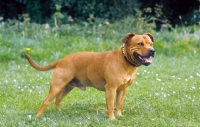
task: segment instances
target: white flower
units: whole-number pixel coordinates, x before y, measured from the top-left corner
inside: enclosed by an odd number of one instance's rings
[[[167,95],[166,93],[162,93],[162,94],[164,98],[168,96]]]
[[[22,35],[24,36],[25,35],[25,31],[22,31]]]
[[[30,115],[28,115],[28,118],[31,119],[33,117]]]
[[[158,78],[155,80],[160,81],[162,80]]]
[[[194,86],[192,86],[192,89],[196,89],[196,87]]]
[[[69,22],[73,22],[75,20],[70,16],[69,15],[68,20]]]
[[[107,21],[103,22],[107,25],[111,24]]]
[[[45,25],[45,29],[49,29],[50,27],[48,23],[46,24]]]

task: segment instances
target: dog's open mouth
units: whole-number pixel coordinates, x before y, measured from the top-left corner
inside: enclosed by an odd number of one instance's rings
[[[152,63],[152,59],[150,58],[154,57],[150,55],[144,56],[142,56],[135,52],[133,54],[136,59],[142,64],[146,66],[150,65]]]

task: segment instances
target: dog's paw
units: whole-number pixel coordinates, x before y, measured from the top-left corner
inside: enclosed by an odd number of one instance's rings
[[[115,120],[115,116],[113,115],[111,116],[109,116],[110,121],[111,120]]]
[[[117,112],[117,116],[123,116],[121,112]]]

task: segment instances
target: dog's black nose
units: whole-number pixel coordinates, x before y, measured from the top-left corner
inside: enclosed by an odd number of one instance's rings
[[[149,52],[150,56],[154,57],[155,55],[155,50],[153,49],[149,49]]]

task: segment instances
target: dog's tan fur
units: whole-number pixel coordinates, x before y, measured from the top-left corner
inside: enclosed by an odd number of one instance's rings
[[[116,95],[116,111],[118,116],[122,116],[122,106],[124,101],[124,97],[126,93],[128,88],[133,82],[135,78],[138,66],[143,64],[135,58],[133,54],[135,52],[141,56],[145,56],[149,54],[149,50],[153,50],[152,44],[154,40],[151,34],[147,33],[148,34],[138,35],[131,33],[129,33],[122,39],[123,43],[123,47],[119,47],[118,49],[101,53],[93,52],[82,52],[71,54],[49,65],[45,66],[39,66],[34,63],[30,56],[27,55],[27,59],[32,67],[40,71],[46,71],[55,68],[52,80],[50,84],[50,89],[49,94],[43,102],[42,105],[37,114],[37,117],[42,115],[47,107],[54,98],[56,97],[55,108],[58,108],[63,97],[67,95],[72,89],[76,87],[82,90],[86,90],[86,86],[90,86],[102,91],[105,91],[106,95],[106,100],[107,112],[108,116],[111,120],[115,119],[114,112],[114,99]]]

